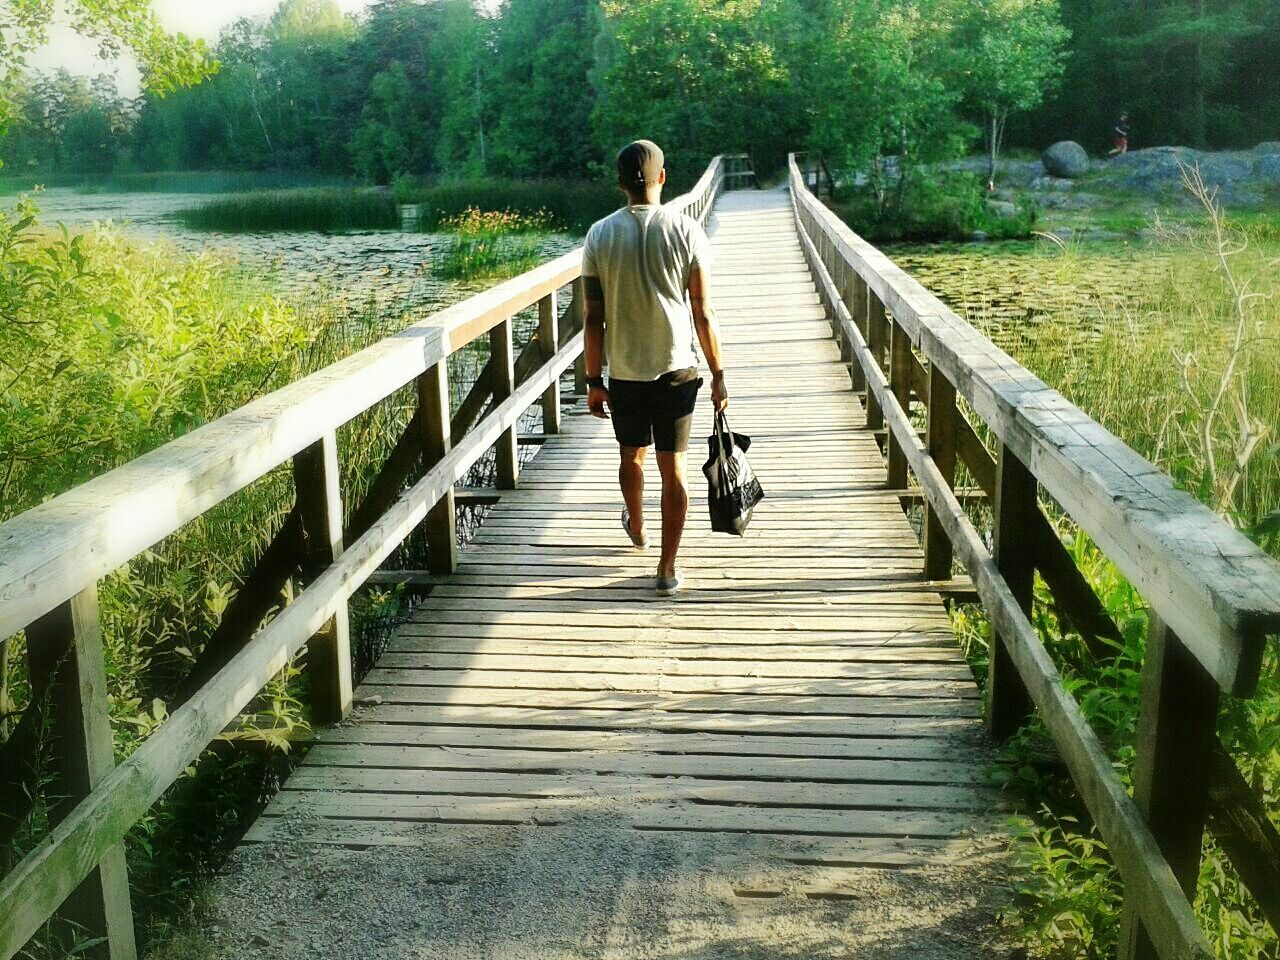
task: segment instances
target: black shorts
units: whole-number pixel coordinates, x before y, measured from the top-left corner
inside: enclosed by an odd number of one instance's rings
[[[653,444],[658,452],[683,452],[687,450],[698,391],[703,383],[695,367],[667,373],[653,381],[633,381],[610,378],[608,384],[610,414],[616,438],[621,446],[640,448]]]

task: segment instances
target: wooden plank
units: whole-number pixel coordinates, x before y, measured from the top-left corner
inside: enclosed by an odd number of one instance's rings
[[[655,754],[767,757],[804,757],[834,759],[888,759],[913,761],[925,772],[935,762],[967,770],[965,782],[981,782],[985,774],[985,741],[978,735],[977,724],[964,733],[911,737],[884,737],[779,735],[746,731],[735,733],[662,731],[619,729],[532,727],[503,724],[484,726],[380,723],[368,720],[324,730],[318,743],[420,747],[484,747],[505,750],[578,751],[637,752]]]
[[[471,689],[634,692],[648,694],[734,693],[746,696],[787,695],[799,698],[819,697],[836,700],[882,697],[941,698],[948,700],[976,698],[977,692],[970,680],[871,678],[809,678],[752,676],[588,671],[504,670],[486,665],[459,670],[441,668],[421,669],[377,665],[367,676],[366,684],[408,687],[445,687],[460,691]]]
[[[336,435],[328,432],[321,440],[300,452],[294,459],[294,479],[303,532],[303,576],[312,582],[327,568],[341,557],[343,550],[342,507]],[[350,710],[352,698],[352,664],[347,603],[336,603],[333,614],[308,642],[308,671],[312,713],[316,723],[326,724],[341,721]]]
[[[982,784],[981,770],[973,764],[889,759],[844,759],[762,756],[651,754],[639,751],[559,750],[550,758],[545,751],[507,748],[319,744],[312,748],[317,755],[298,769],[287,785],[292,789],[358,789],[375,791],[458,792],[447,785],[468,777],[503,775],[501,791],[485,787],[481,792],[511,792],[535,789],[529,784],[542,782],[544,791],[582,793],[584,780],[603,774],[640,778],[693,778],[700,781],[726,779],[757,782],[806,782],[811,792],[804,806],[828,806],[820,784],[891,784],[908,789],[894,804],[928,808],[927,791],[918,794],[922,802],[909,803],[910,791],[929,785],[961,786],[966,789],[938,795],[988,807],[998,800],[998,790]],[[859,806],[882,805],[870,792]]]
[[[624,809],[640,803],[683,801],[692,804],[721,804],[775,810],[784,818],[790,808],[817,808],[829,811],[845,811],[855,824],[868,812],[926,811],[947,814],[989,812],[1000,807],[998,792],[965,786],[917,783],[810,783],[777,779],[700,779],[695,776],[635,776],[602,774],[467,772],[431,769],[331,768],[307,766],[271,805],[268,815],[282,815],[301,808],[318,815],[341,816],[359,815],[371,819],[409,820],[448,803],[452,817],[465,816],[475,800],[549,798],[613,801]]]
[[[678,659],[656,647],[631,651],[624,644],[602,644],[597,650],[586,644],[569,645],[572,652],[557,652],[564,644],[514,641],[504,645],[494,640],[480,643],[431,644],[431,653],[402,652],[403,645],[397,642],[378,660],[379,669],[522,671],[538,674],[553,672],[721,677],[825,679],[914,679],[972,683],[972,676],[966,664],[948,650],[947,660],[845,660],[839,647],[822,650],[821,658],[793,661],[776,657],[776,651],[769,650],[770,659]]]
[[[537,708],[633,711],[663,711],[669,713],[729,713],[771,715],[803,714],[848,717],[954,717],[977,718],[980,714],[972,698],[878,696],[873,694],[841,697],[827,696],[808,698],[789,694],[677,693],[637,693],[624,691],[554,690],[511,688],[449,688],[388,685],[366,682],[361,688],[365,696],[378,696],[385,704],[420,705],[514,706]]]
[[[47,735],[53,742],[53,758],[42,785],[49,800],[50,823],[64,823],[75,807],[107,778],[115,766],[97,593],[94,587],[79,594],[28,626],[26,640],[32,700],[49,702]],[[74,940],[105,940],[85,954],[110,960],[135,960],[137,954],[124,847],[118,843],[110,846],[98,860],[87,865],[86,875],[57,911],[62,922],[51,931],[68,946]]]

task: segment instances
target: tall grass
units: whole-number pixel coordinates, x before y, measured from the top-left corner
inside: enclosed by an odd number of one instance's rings
[[[400,222],[396,202],[387,192],[371,189],[335,188],[304,188],[300,189],[262,191],[222,196],[195,207],[180,211],[177,216],[185,225],[193,229],[233,232],[305,231],[339,231],[395,228]]]
[[[393,187],[394,196],[399,203],[422,205],[421,229],[437,230],[447,221],[465,213],[469,208],[512,213],[530,217],[544,217],[550,228],[583,234],[593,222],[623,206],[624,198],[616,186],[592,181],[520,180],[481,179],[453,181],[431,185],[411,179],[400,179]]]
[[[1164,269],[1148,283],[1133,285],[1122,298],[1080,303],[1019,332],[1000,320],[987,329],[1015,357],[1279,558],[1280,512],[1280,381],[1279,246],[1249,223],[1233,228],[1191,177],[1189,186],[1207,203],[1207,218],[1197,230],[1168,231],[1159,247]],[[1035,812],[1019,830],[1013,851],[1030,872],[1009,915],[1037,945],[1036,954],[1056,960],[1101,960],[1115,955],[1122,892],[1119,877],[1068,775],[1046,750],[1047,732],[1036,718],[1004,748],[1008,784]],[[1094,544],[1065,518],[1059,517],[1061,535],[1123,634],[1119,648],[1098,659],[1058,615],[1043,584],[1037,584],[1035,624],[1085,713],[1127,781],[1131,769],[1148,618],[1142,598]],[[1275,819],[1280,821],[1280,658],[1273,646],[1268,652],[1257,697],[1224,705],[1218,735]],[[1219,955],[1227,960],[1277,960],[1280,944],[1216,843],[1206,838],[1196,911]],[[957,617],[958,630],[979,673],[985,661],[989,627],[980,612],[969,610]],[[1088,249],[1065,247],[1058,256],[1063,280],[1089,271]]]
[[[455,238],[435,264],[434,273],[442,278],[467,280],[514,276],[532,268],[539,261],[540,233],[546,231],[549,217],[544,213],[524,215],[507,212],[484,212],[472,207],[457,216],[440,220],[438,228],[455,234]]]

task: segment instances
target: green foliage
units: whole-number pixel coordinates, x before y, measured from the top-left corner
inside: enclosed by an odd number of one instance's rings
[[[770,142],[775,160],[780,159],[777,142],[798,127],[793,96],[796,89],[770,38],[770,8],[761,0],[655,0],[645,3],[603,0],[600,7],[604,15],[596,80],[600,93],[593,119],[595,138],[608,160],[628,141],[645,136],[665,146],[667,167],[679,176],[695,177],[714,153],[750,150]]]
[[[991,239],[1027,237],[1036,223],[1036,211],[1023,203],[1013,216],[999,216],[988,206],[986,190],[976,176],[964,173],[931,173],[915,170],[904,176],[888,191],[878,191],[873,188],[844,192],[832,207],[856,232],[872,240],[968,240],[978,230]]]
[[[100,54],[112,59],[127,47],[137,58],[145,86],[159,96],[200,81],[217,67],[209,58],[203,41],[165,33],[151,9],[150,0],[68,0],[60,6],[77,32],[98,42]],[[0,136],[12,120],[14,86],[20,83],[28,55],[47,43],[56,5],[46,0],[8,0],[0,14],[0,28],[3,32],[3,41],[0,45]]]
[[[178,215],[184,224],[195,229],[240,232],[311,230],[334,231],[372,229],[397,227],[400,221],[395,200],[388,193],[366,189],[335,188],[305,188],[301,189],[264,191],[218,197],[199,206],[180,211]]]
[[[1129,110],[1135,146],[1183,144],[1199,147],[1245,147],[1276,138],[1274,118],[1280,110],[1280,75],[1257,65],[1276,62],[1280,55],[1280,5],[1256,0],[1208,0],[1194,4],[1181,0],[1149,0],[1140,4],[1122,0],[1061,0],[1063,19],[1073,35],[1063,83],[1036,112],[1010,130],[1014,140],[1040,149],[1057,139],[1072,138],[1101,153],[1110,147],[1112,125],[1121,110]]]

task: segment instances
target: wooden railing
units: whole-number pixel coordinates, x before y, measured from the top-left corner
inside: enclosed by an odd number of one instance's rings
[[[1250,697],[1256,689],[1265,641],[1280,631],[1280,565],[1097,423],[1025,369],[850,229],[811,193],[793,154],[789,162],[789,185],[801,239],[856,389],[864,391],[868,428],[886,430],[887,485],[900,490],[913,473],[927,502],[924,529],[925,570],[934,580],[951,576],[953,557],[965,564],[992,624],[987,720],[996,736],[1007,735],[1038,709],[1126,884],[1121,957],[1213,957],[1193,910],[1205,821],[1274,927],[1280,928],[1280,840],[1263,807],[1215,736],[1220,695]],[[1141,679],[1142,691],[1132,798],[1126,790],[1029,619],[1037,571],[1051,590],[1056,608],[1087,639],[1120,636],[1105,609],[1072,561],[1038,503],[1042,491],[1103,549],[1149,604],[1150,628]],[[952,491],[957,462],[963,462],[987,496],[994,517],[990,550]],[[998,447],[994,457],[957,404],[958,397],[985,425]],[[923,437],[911,420],[912,403],[922,404],[928,420]]]
[[[456,563],[454,487],[489,449],[496,448],[497,483],[509,489],[518,483],[517,422],[530,406],[541,403],[546,433],[559,431],[559,378],[575,362],[582,392],[581,250],[576,250],[426,318],[346,358],[0,525],[0,639],[25,630],[34,702],[51,704],[38,718],[30,707],[5,745],[0,787],[7,816],[37,785],[21,780],[33,738],[17,732],[51,726],[58,749],[54,764],[59,823],[0,882],[0,958],[11,959],[56,912],[90,938],[105,938],[98,953],[119,960],[136,956],[122,838],[166,789],[307,644],[313,716],[319,723],[338,720],[350,709],[352,681],[347,619],[348,599],[417,526],[425,525],[431,570],[450,572]],[[290,459],[297,503],[237,593],[192,674],[188,698],[120,765],[114,764],[98,610],[98,583],[104,576]],[[347,530],[338,482],[337,428],[416,381],[418,409],[362,502],[348,513]],[[489,338],[490,360],[457,411],[450,415],[449,357],[481,336]],[[705,222],[725,181],[728,158],[716,157],[692,190],[667,204]],[[513,346],[513,317],[534,304],[538,310],[537,333],[517,358]],[[306,573],[306,588],[260,630],[286,579],[299,567]],[[563,317],[557,307],[560,289],[573,284],[573,296]]]

